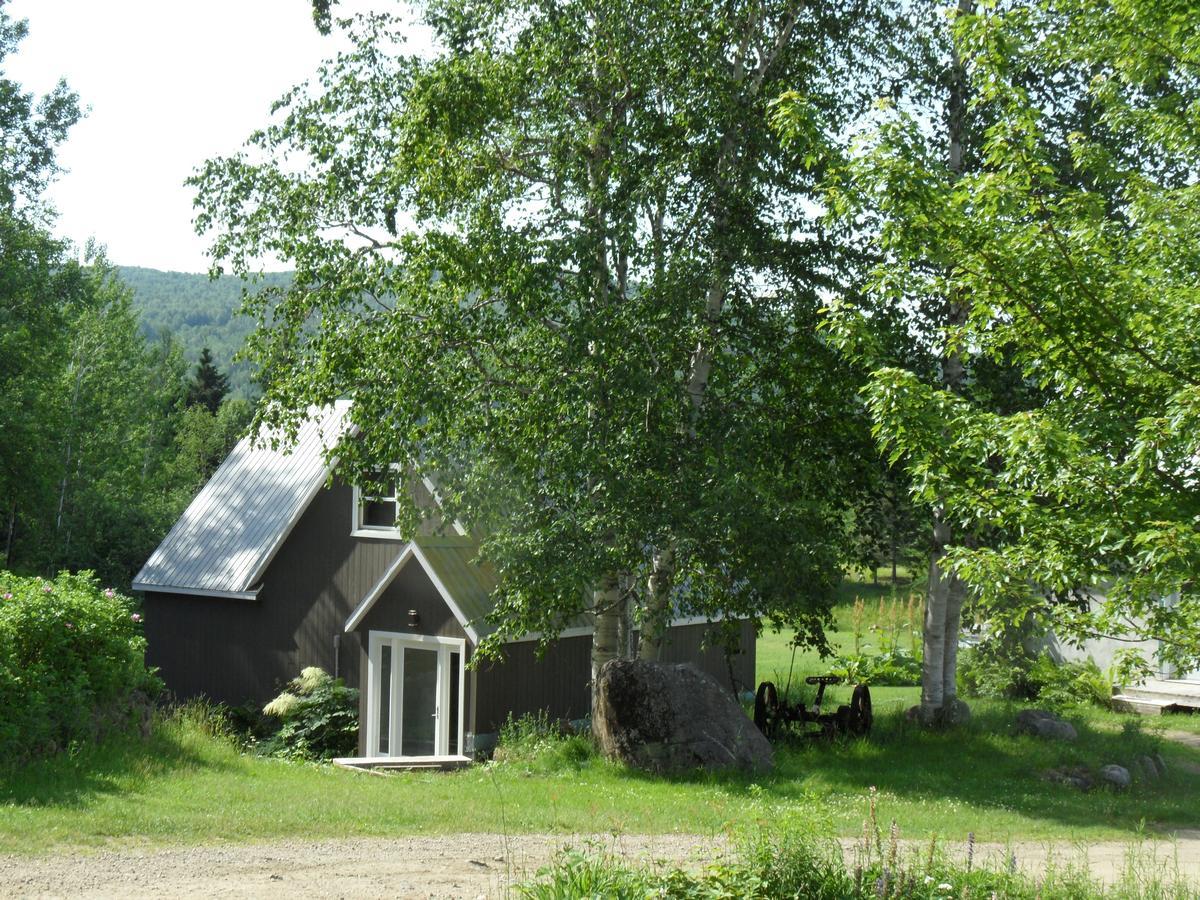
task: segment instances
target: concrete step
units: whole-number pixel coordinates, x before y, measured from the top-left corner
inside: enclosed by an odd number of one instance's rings
[[[1128,712],[1143,715],[1161,715],[1165,709],[1171,706],[1171,702],[1154,699],[1148,699],[1121,694],[1113,695],[1111,702],[1113,709],[1120,712]]]
[[[337,758],[331,761],[339,767],[359,771],[413,771],[422,770],[447,771],[472,765],[472,760],[464,755],[449,756],[417,757],[367,757]]]
[[[1193,682],[1183,682],[1162,680],[1149,682],[1139,685],[1122,686],[1118,691],[1122,696],[1155,702],[1160,702],[1165,705],[1200,708],[1200,685]]]

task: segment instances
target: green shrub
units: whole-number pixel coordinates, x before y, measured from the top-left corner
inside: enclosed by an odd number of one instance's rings
[[[148,724],[152,701],[161,689],[161,682],[144,666],[145,641],[134,601],[110,589],[102,589],[91,572],[62,573],[52,581],[0,572],[0,759],[14,762],[60,750],[82,740],[94,740],[111,731],[124,731]]]
[[[519,765],[530,771],[549,772],[579,769],[595,755],[595,749],[589,733],[575,733],[571,728],[549,718],[544,710],[534,714],[527,714],[515,719],[510,715],[501,728],[493,758],[497,762],[508,765]]]
[[[976,697],[1033,701],[1049,707],[1060,708],[1090,704],[1105,707],[1109,705],[1112,692],[1111,681],[1091,659],[1084,662],[1056,662],[1048,653],[1030,654],[1022,645],[1000,640],[989,640],[960,654],[958,672],[960,689],[963,694]]]
[[[358,738],[358,691],[345,686],[341,679],[335,679],[318,667],[308,667],[289,683],[284,691],[263,708],[264,715],[280,722],[278,730],[259,745],[259,753],[295,759],[325,759],[356,754]]]

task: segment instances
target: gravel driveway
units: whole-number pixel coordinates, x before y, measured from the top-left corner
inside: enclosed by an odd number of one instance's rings
[[[27,897],[256,897],[298,899],[312,897],[371,898],[381,897],[466,898],[505,896],[508,884],[530,877],[564,845],[602,850],[632,863],[669,865],[697,869],[729,852],[723,839],[700,835],[605,835],[573,837],[537,835],[458,834],[441,836],[321,841],[298,841],[124,850],[92,850],[36,856],[0,855],[0,895]],[[1035,874],[1044,869],[1048,857],[1080,863],[1086,850],[1088,867],[1095,876],[1111,882],[1125,869],[1129,845],[1117,841],[1086,845],[1019,844],[1013,847],[1020,867]],[[1143,865],[1156,864],[1200,882],[1200,831],[1176,839],[1143,844],[1140,851]],[[1005,859],[1010,849],[996,845],[978,845],[977,858]]]

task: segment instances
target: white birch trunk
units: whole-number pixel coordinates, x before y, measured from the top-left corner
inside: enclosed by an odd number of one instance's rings
[[[619,656],[619,627],[622,594],[619,579],[616,574],[605,574],[593,594],[592,612],[594,619],[594,631],[591,658],[592,692],[592,709],[594,714],[597,707],[597,695],[600,671],[604,664]]]
[[[638,655],[641,660],[656,661],[660,658],[662,647],[671,616],[671,590],[675,567],[674,550],[671,545],[654,553],[651,573],[648,580],[647,600],[643,615]]]
[[[946,626],[946,611],[948,606],[950,581],[943,570],[942,561],[945,555],[949,529],[942,520],[940,511],[934,514],[934,544],[930,562],[929,583],[923,630],[923,653],[920,719],[923,723],[931,724],[938,720],[944,703]]]

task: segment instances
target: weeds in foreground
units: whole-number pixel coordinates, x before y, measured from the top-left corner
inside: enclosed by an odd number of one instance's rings
[[[551,774],[577,771],[598,755],[588,731],[574,728],[568,723],[550,719],[544,711],[514,719],[511,715],[501,729],[493,759],[496,763],[521,769],[530,774]]]
[[[650,897],[701,900],[736,897],[765,898],[801,897],[816,900],[838,900],[963,898],[1029,900],[1181,900],[1197,896],[1196,889],[1180,876],[1177,868],[1132,844],[1119,878],[1109,886],[1092,877],[1084,866],[1060,866],[1052,859],[1034,876],[1021,871],[1016,856],[1010,852],[998,863],[977,861],[973,834],[964,851],[953,858],[934,836],[926,845],[903,842],[894,819],[885,831],[881,825],[874,789],[870,791],[861,837],[852,848],[843,848],[827,825],[793,809],[772,808],[773,822],[761,820],[735,837],[732,856],[697,872],[630,867],[604,851],[565,850],[532,880],[515,888],[519,896],[541,900],[593,897],[632,898]]]

